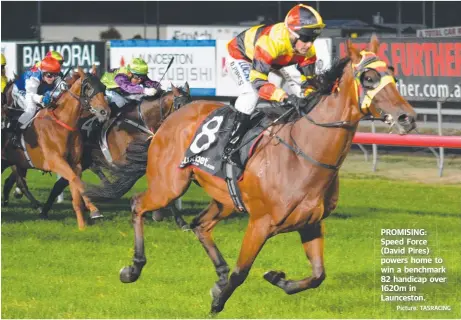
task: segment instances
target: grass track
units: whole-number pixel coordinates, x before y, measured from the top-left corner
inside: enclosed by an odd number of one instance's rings
[[[311,272],[296,233],[279,235],[270,240],[259,255],[246,282],[235,292],[218,318],[461,318],[461,206],[460,202],[461,186],[420,184],[385,179],[377,176],[365,178],[354,173],[342,175],[340,203],[338,208],[326,221],[326,243],[325,254],[327,278],[319,288],[290,296],[266,282],[262,277],[265,271],[276,269],[285,270],[289,279],[305,277]],[[2,318],[207,318],[211,300],[208,291],[216,280],[212,265],[201,246],[193,234],[179,231],[170,219],[157,224],[148,219],[145,227],[147,264],[140,279],[135,284],[122,284],[118,278],[119,269],[131,262],[133,247],[133,233],[129,217],[129,193],[124,199],[100,207],[106,217],[105,222],[88,228],[82,232],[77,231],[75,216],[68,201],[55,207],[50,214],[51,221],[39,221],[26,200],[11,199],[11,206],[2,209],[2,314]],[[424,294],[426,301],[422,303],[388,303],[380,301],[380,232],[381,228],[423,228],[427,230],[431,257],[443,257],[449,283],[418,286],[418,294]],[[214,235],[218,246],[232,268],[235,264],[247,220],[246,216],[236,215],[217,226]],[[206,204],[208,198],[200,189],[192,187],[183,199],[187,220]],[[40,201],[45,201],[54,178],[31,171],[28,176],[33,192]],[[452,311],[396,311],[396,305],[450,305]],[[142,180],[135,186],[135,191],[142,191],[146,182]],[[96,179],[91,174],[85,174],[84,178],[87,182]]]

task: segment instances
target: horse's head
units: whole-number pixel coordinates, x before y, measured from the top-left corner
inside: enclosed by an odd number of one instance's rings
[[[76,81],[75,81],[69,91],[78,97],[84,111],[87,111],[93,114],[97,117],[98,121],[103,122],[109,118],[110,114],[110,108],[104,96],[106,88],[96,76],[92,74],[85,74],[79,66],[77,73],[80,78]]]
[[[176,87],[172,84],[171,83],[173,95],[173,106],[174,110],[178,110],[181,107],[191,102],[192,100],[190,93],[190,89],[187,81],[184,86],[185,87]]]
[[[359,51],[349,39],[347,43],[348,56],[351,59],[355,84],[357,90],[358,102],[360,110],[364,115],[370,114],[376,117],[384,116],[386,122],[392,126],[395,124],[400,134],[405,134],[416,127],[415,119],[416,113],[410,104],[401,96],[396,87],[395,81],[385,62],[379,59],[377,55],[379,44],[377,37],[373,35],[369,44],[369,51]]]

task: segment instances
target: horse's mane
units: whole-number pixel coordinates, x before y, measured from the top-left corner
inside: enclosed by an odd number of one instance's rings
[[[322,73],[304,82],[301,87],[303,90],[309,86],[313,86],[316,90],[304,99],[304,104],[301,109],[306,114],[310,112],[321,100],[330,95],[335,91],[334,89],[339,83],[343,75],[346,65],[350,62],[350,58],[347,57],[342,59],[336,59],[330,68]],[[280,106],[280,103],[273,103],[271,108],[265,108],[261,110],[271,119],[277,118],[287,111],[285,108]],[[283,123],[297,121],[301,116],[296,112],[282,120]]]
[[[339,81],[340,81],[343,75],[345,67],[350,61],[349,57],[341,59],[336,59],[330,68],[322,73],[313,77],[314,78],[309,79],[303,84],[303,88],[304,88],[310,85],[316,88],[316,91],[310,94],[306,99],[305,112],[308,112],[315,106],[326,96],[331,95],[334,91],[334,87],[339,85]]]

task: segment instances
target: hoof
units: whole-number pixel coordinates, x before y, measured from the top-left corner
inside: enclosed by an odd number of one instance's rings
[[[48,215],[44,213],[41,211],[39,213],[39,219],[44,220],[48,220]]]
[[[95,211],[95,212],[90,213],[90,219],[95,220],[104,218],[104,217],[99,211]]]
[[[218,299],[214,299],[212,303],[211,308],[210,315],[213,316],[217,315],[220,312],[224,309],[224,305],[220,303]]]
[[[181,227],[181,230],[185,232],[190,231],[192,230],[188,224],[184,225]]]
[[[164,220],[164,216],[163,215],[160,211],[156,210],[158,211],[154,211],[152,215],[152,220],[156,222],[160,222]]]
[[[281,279],[285,279],[286,275],[283,271],[269,271],[264,274],[264,279],[276,286]]]
[[[120,270],[120,281],[123,283],[130,283],[134,282],[138,279],[139,275],[134,273],[134,270],[132,266],[127,266],[129,267],[125,267]]]
[[[2,200],[2,206],[4,207],[8,206],[9,202],[8,200],[4,200],[3,202]]]

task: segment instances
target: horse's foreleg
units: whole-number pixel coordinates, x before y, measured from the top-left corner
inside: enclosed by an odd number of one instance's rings
[[[82,198],[86,207],[90,212],[90,218],[93,219],[99,219],[103,218],[103,216],[99,211],[99,210],[93,203],[89,198],[89,197],[85,195],[84,191],[83,182],[81,181],[82,167],[81,163],[78,163],[74,165],[73,169],[74,173],[75,171],[76,177],[74,182],[79,186],[79,190]]]
[[[64,190],[69,184],[68,180],[64,179],[66,178],[61,177],[54,185],[52,190],[51,191],[47,201],[44,205],[40,214],[41,218],[46,218],[48,217],[48,213],[54,203],[56,199]]]
[[[14,171],[8,176],[8,177],[5,181],[3,188],[3,195],[2,206],[7,206],[9,202],[9,197],[11,190],[13,187],[16,181],[16,175]]]
[[[309,289],[318,287],[322,283],[326,276],[324,266],[324,260],[323,256],[324,248],[323,223],[322,221],[315,224],[305,226],[299,231],[304,250],[309,261],[312,267],[312,276],[306,278],[301,280],[285,280],[285,273],[280,271],[268,271],[263,277],[272,284],[284,290],[288,294],[294,294]]]
[[[27,183],[25,178],[26,176],[27,170],[25,169],[20,168],[16,168],[16,181],[17,185],[23,192],[32,204],[33,208],[38,209],[40,210],[41,206],[40,202],[36,200],[34,196],[33,196],[28,188]]]
[[[228,277],[230,270],[228,265],[215,243],[212,237],[212,230],[217,223],[232,213],[233,209],[232,207],[223,207],[223,205],[213,200],[207,208],[202,211],[199,215],[194,218],[190,226],[193,230],[214,265],[216,272],[218,276],[218,280],[215,285],[211,290],[212,296],[218,296],[222,290],[228,283]]]
[[[271,221],[269,216],[264,216],[266,217],[256,220],[250,220],[246,231],[244,237],[239,256],[236,266],[229,278],[228,284],[224,287],[219,295],[213,297],[211,308],[211,313],[217,313],[223,310],[225,304],[237,287],[241,285],[244,282],[248,275],[252,265],[261,249],[268,238],[270,233],[270,225]]]
[[[160,209],[165,207],[177,198],[181,196],[190,184],[190,170],[178,170],[172,171],[174,175],[169,177],[171,182],[168,186],[163,183],[165,178],[162,174],[158,174],[156,166],[153,170],[155,173],[149,173],[149,168],[147,177],[148,183],[148,190],[140,194],[133,197],[131,202],[132,218],[135,236],[135,247],[133,261],[133,265],[123,268],[120,273],[120,280],[125,283],[135,282],[140,276],[142,269],[146,262],[144,250],[143,216],[146,212]],[[163,173],[167,172],[163,169]],[[169,186],[173,186],[171,189]]]
[[[82,198],[81,196],[84,192],[84,188],[83,183],[80,178],[81,172],[74,172],[70,165],[62,158],[56,155],[53,159],[52,166],[50,166],[50,170],[58,174],[62,177],[69,181],[69,184],[72,196],[72,203],[74,210],[76,214],[78,226],[80,230],[85,229],[85,222],[83,217]]]

